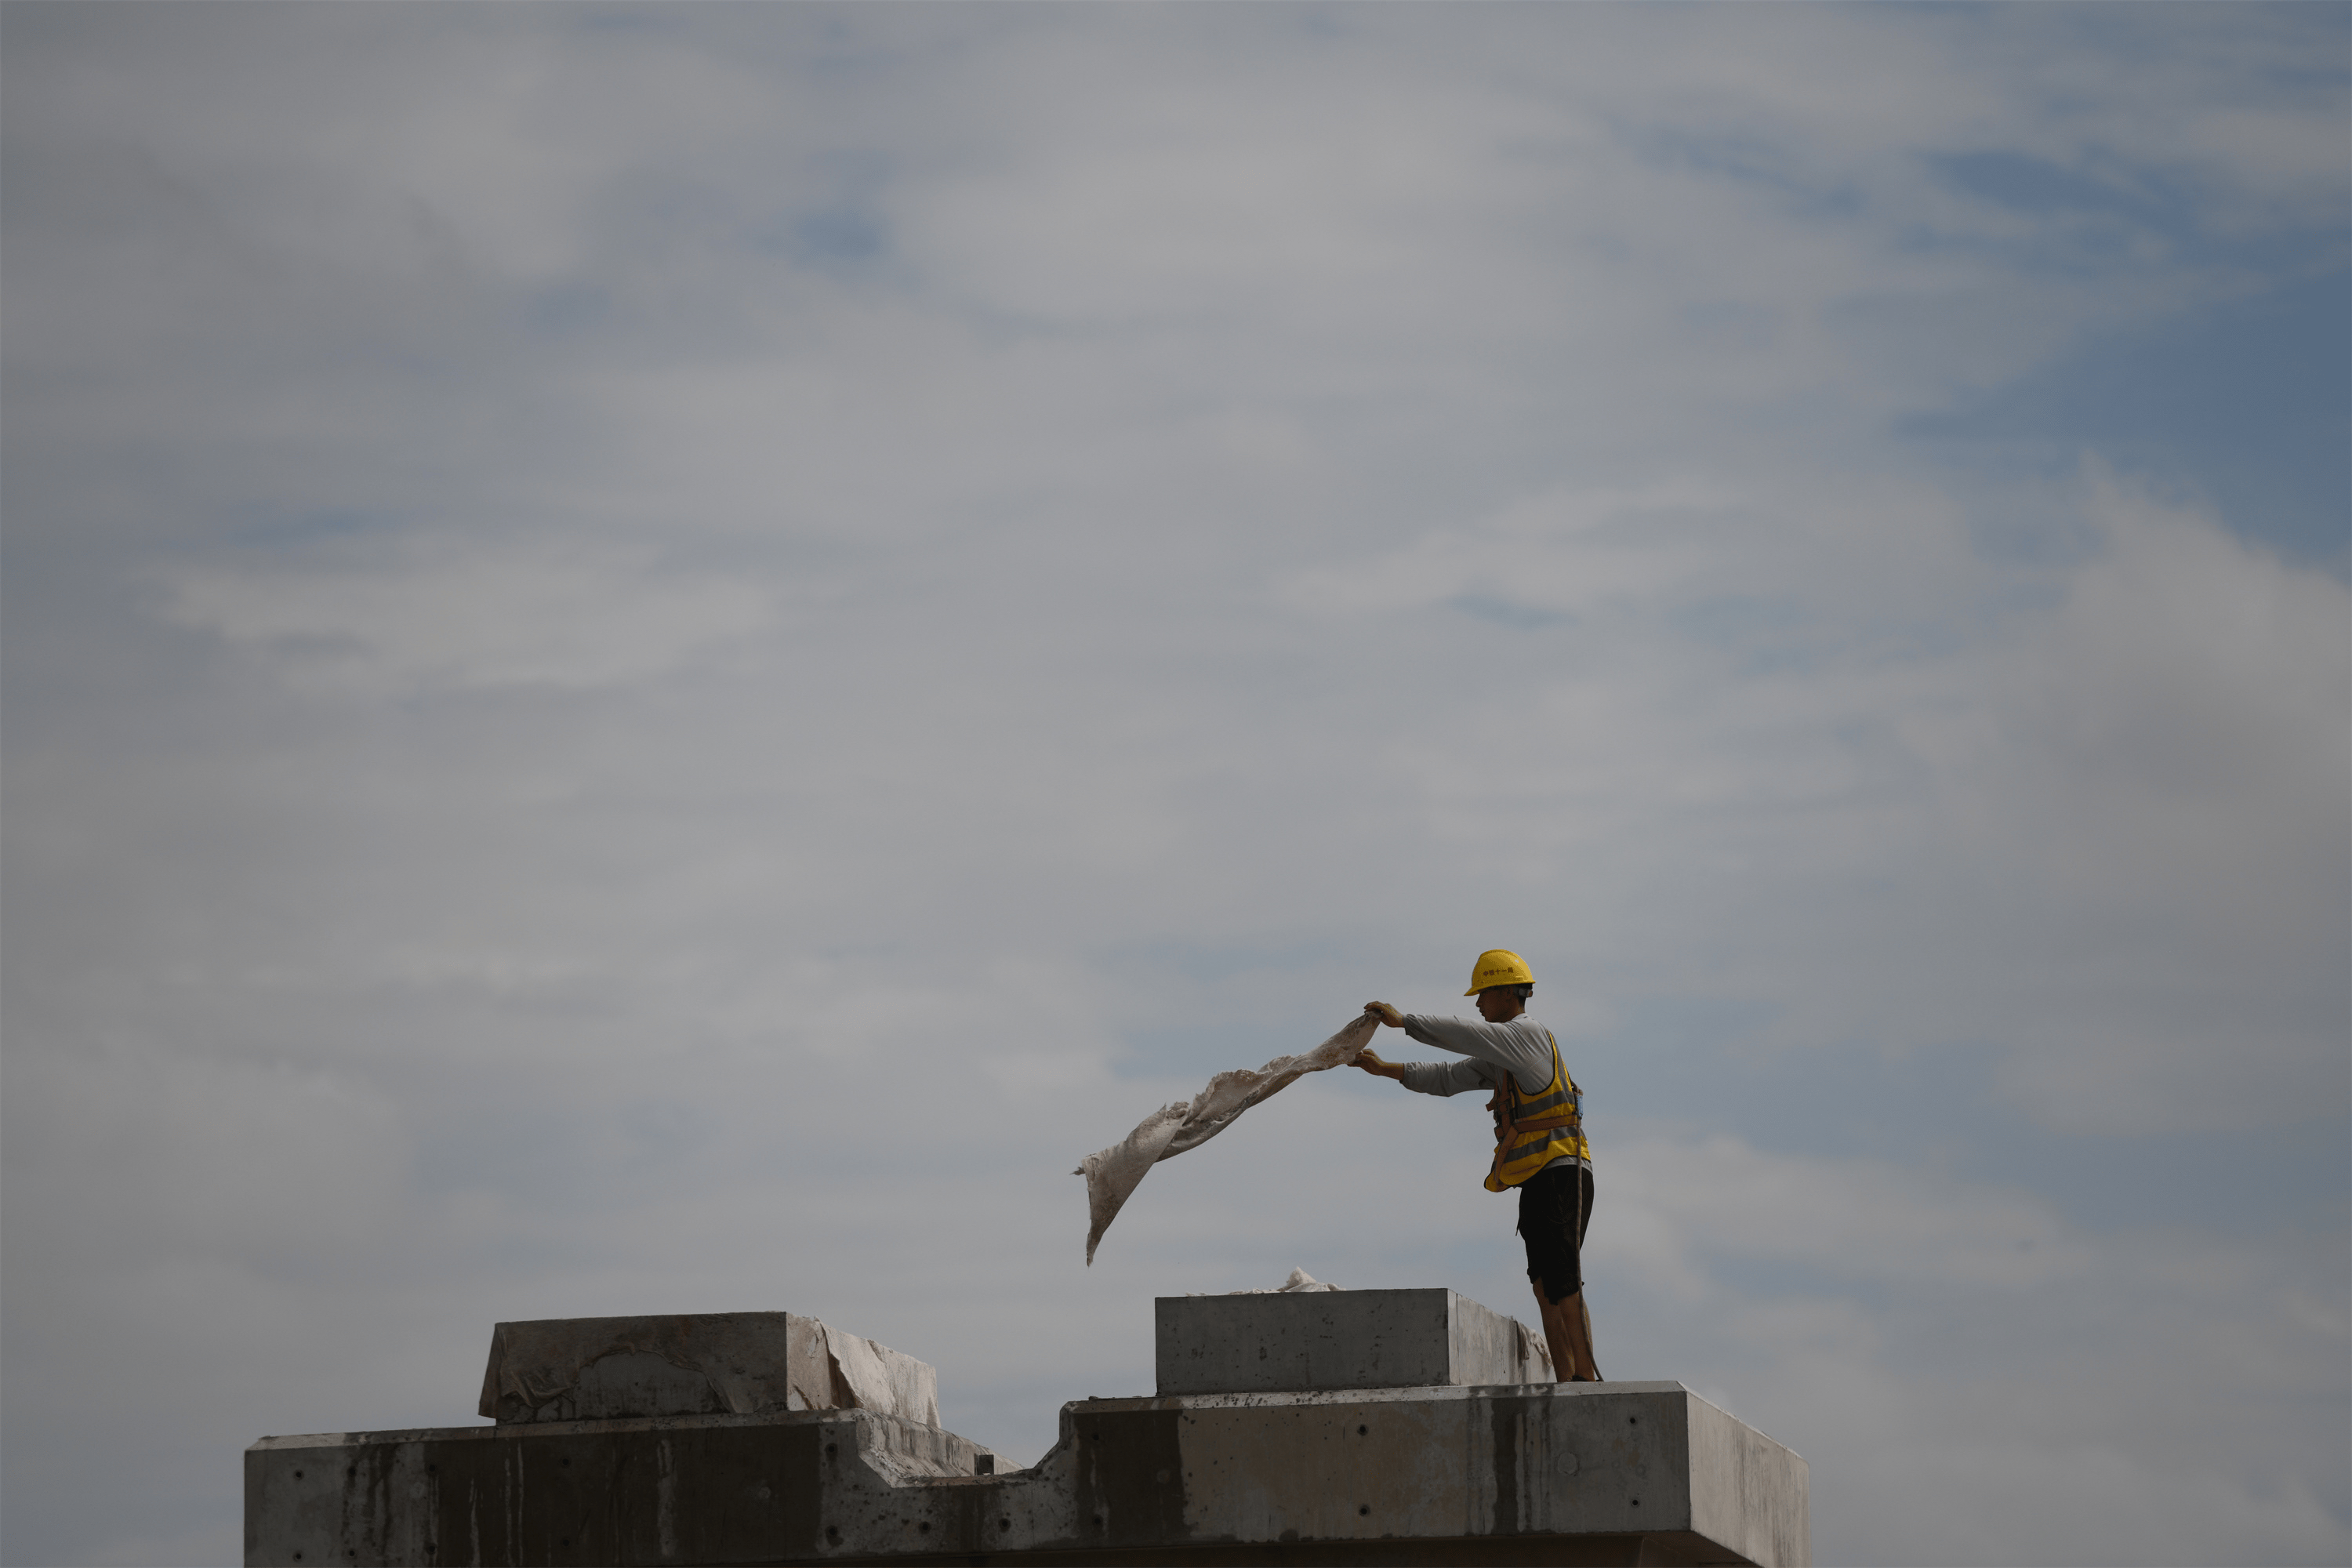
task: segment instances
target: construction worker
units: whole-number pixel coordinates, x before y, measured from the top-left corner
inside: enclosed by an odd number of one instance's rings
[[[1518,1225],[1552,1362],[1560,1381],[1601,1381],[1593,1356],[1590,1319],[1581,1293],[1580,1248],[1594,1191],[1590,1154],[1580,1121],[1580,1092],[1564,1068],[1556,1038],[1525,1012],[1534,987],[1532,973],[1517,953],[1490,949],[1475,960],[1471,988],[1482,1021],[1401,1013],[1385,1002],[1367,1003],[1365,1011],[1423,1044],[1471,1058],[1460,1062],[1390,1063],[1366,1047],[1353,1065],[1421,1093],[1447,1097],[1472,1089],[1490,1089],[1497,1145],[1485,1185],[1492,1192],[1518,1191]]]

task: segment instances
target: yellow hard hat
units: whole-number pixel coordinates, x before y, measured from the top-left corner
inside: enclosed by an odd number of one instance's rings
[[[1474,995],[1486,988],[1515,984],[1533,984],[1533,976],[1527,963],[1517,953],[1506,950],[1489,950],[1481,953],[1474,964],[1473,984],[1465,995]]]

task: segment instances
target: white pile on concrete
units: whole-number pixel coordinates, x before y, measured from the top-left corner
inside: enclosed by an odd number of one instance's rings
[[[1317,1281],[1301,1268],[1295,1267],[1283,1285],[1271,1288],[1253,1288],[1221,1293],[1224,1295],[1297,1294],[1342,1291],[1344,1288],[1329,1283]],[[1213,1294],[1195,1292],[1187,1296]]]
[[[1087,1157],[1076,1173],[1087,1179],[1090,1215],[1086,1258],[1089,1267],[1102,1236],[1153,1163],[1196,1148],[1232,1124],[1242,1113],[1306,1074],[1349,1063],[1370,1042],[1380,1020],[1364,1014],[1308,1052],[1276,1058],[1258,1069],[1234,1069],[1218,1073],[1192,1101],[1172,1103],[1151,1114],[1120,1142]]]

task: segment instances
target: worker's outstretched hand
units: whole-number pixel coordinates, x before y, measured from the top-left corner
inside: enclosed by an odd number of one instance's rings
[[[1398,1080],[1402,1080],[1402,1068],[1400,1064],[1386,1062],[1367,1047],[1353,1059],[1353,1065],[1373,1075]]]
[[[1391,1005],[1384,1002],[1374,1001],[1366,1004],[1363,1010],[1366,1014],[1377,1016],[1386,1026],[1403,1028],[1403,1016]]]

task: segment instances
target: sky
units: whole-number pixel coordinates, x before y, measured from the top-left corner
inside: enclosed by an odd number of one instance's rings
[[[944,1424],[1025,1463],[1051,1446],[1063,1401],[1150,1393],[1152,1298],[1278,1284],[1294,1266],[1349,1289],[1439,1286],[1532,1317],[1508,1204],[1486,1193],[1483,1113],[1347,1070],[1306,1079],[1144,1184],[1087,1268],[1080,1160],[1212,1074],[1314,1045],[1374,999],[1452,1014],[1480,949],[1518,950],[1585,1097],[1598,1184],[1585,1267],[1601,1367],[1612,1378],[1677,1379],[1806,1457],[1822,1563],[2338,1563],[2352,1554],[2352,10],[2339,5],[1715,7],[49,5],[0,7],[0,1555],[12,1564],[236,1562],[242,1447],[263,1435],[467,1424],[495,1321],[763,1309],[810,1313],[936,1364]]]

